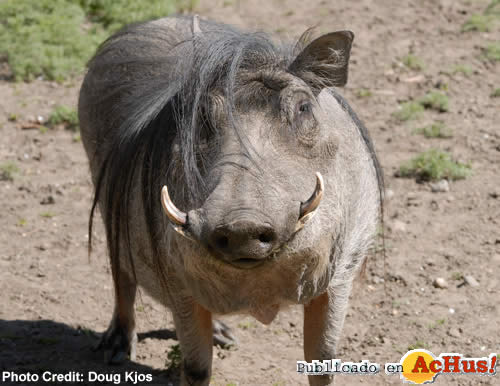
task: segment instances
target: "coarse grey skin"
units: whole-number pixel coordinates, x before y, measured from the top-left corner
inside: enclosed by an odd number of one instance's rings
[[[213,336],[220,342],[227,342],[232,338],[226,326],[211,318],[232,313],[246,313],[267,324],[272,322],[278,312],[287,306],[301,304],[304,308],[304,353],[307,361],[335,358],[353,279],[373,239],[380,211],[381,175],[368,133],[333,86],[345,85],[352,34],[348,32],[329,33],[309,43],[305,34],[296,46],[273,47],[265,36],[243,33],[226,26],[190,17],[171,17],[130,27],[105,42],[91,62],[80,92],[79,113],[82,140],[89,159],[98,207],[105,222],[116,294],[115,312],[100,345],[110,362],[120,362],[128,355],[134,360],[136,337],[133,311],[137,284],[172,311],[183,357],[181,384],[208,385],[211,371]],[[175,206],[188,213],[187,238],[176,232],[160,207],[160,188],[166,183]],[[303,228],[296,232],[300,206],[314,191],[316,171],[324,177],[325,189],[321,204]],[[334,384],[333,376],[309,376],[310,385]],[[217,66],[216,59],[227,60],[225,66]]]

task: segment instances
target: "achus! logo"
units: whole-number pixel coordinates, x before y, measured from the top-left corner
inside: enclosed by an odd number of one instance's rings
[[[491,353],[488,357],[474,358],[468,358],[458,353],[447,353],[441,354],[437,357],[430,351],[423,349],[416,349],[408,352],[402,357],[400,363],[385,363],[385,372],[389,375],[399,373],[401,378],[405,383],[422,384],[434,383],[439,374],[471,374],[487,376],[491,376],[496,375],[497,353]]]

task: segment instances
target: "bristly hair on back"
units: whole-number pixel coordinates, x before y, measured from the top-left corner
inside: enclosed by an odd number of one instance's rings
[[[155,248],[159,245],[166,220],[157,215],[161,212],[159,195],[163,185],[167,185],[175,203],[184,211],[200,205],[209,192],[204,180],[206,155],[201,148],[204,137],[218,135],[211,107],[214,96],[223,95],[226,118],[246,150],[244,136],[240,131],[235,114],[236,96],[245,93],[245,85],[240,82],[240,74],[265,69],[269,71],[286,71],[310,38],[310,29],[301,37],[296,45],[275,45],[264,33],[246,33],[228,26],[200,20],[201,33],[196,33],[190,26],[190,18],[178,18],[177,28],[172,28],[162,21],[137,24],[126,27],[104,42],[88,65],[91,76],[86,78],[86,87],[92,96],[92,110],[102,117],[95,155],[99,169],[94,177],[95,191],[89,224],[89,253],[91,248],[93,217],[98,204],[106,227],[109,254],[115,284],[120,270],[120,254],[126,254],[135,276],[135,270],[131,256],[129,210],[135,182],[139,181],[145,218],[154,254],[154,264],[161,278],[165,278],[162,261]],[[366,133],[361,133],[372,156],[380,182],[381,174],[371,142]],[[250,159],[251,149],[247,149],[247,154]]]

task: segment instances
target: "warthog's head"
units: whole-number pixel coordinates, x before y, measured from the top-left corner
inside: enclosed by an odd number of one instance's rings
[[[347,31],[329,33],[311,41],[307,32],[295,46],[276,47],[264,35],[243,33],[204,22],[199,26],[195,19],[189,39],[180,41],[156,68],[159,74],[143,84],[145,100],[131,102],[137,117],[147,117],[140,126],[135,120],[120,144],[143,165],[141,169],[144,212],[159,266],[163,265],[179,274],[197,300],[213,311],[226,312],[249,309],[262,321],[272,319],[275,305],[290,302],[304,302],[325,288],[335,274],[356,266],[374,230],[379,202],[377,186],[377,162],[367,132],[333,87],[344,85],[347,80],[349,56],[353,34]],[[122,155],[122,163],[114,161],[117,176],[129,161]],[[160,189],[164,215],[159,219]],[[128,192],[132,188],[126,184],[122,187]]]

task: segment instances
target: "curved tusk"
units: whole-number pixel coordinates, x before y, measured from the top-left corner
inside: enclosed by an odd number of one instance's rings
[[[309,199],[300,205],[300,213],[298,221],[295,228],[295,232],[296,232],[303,228],[306,222],[314,215],[315,211],[318,207],[322,199],[324,191],[324,184],[322,175],[318,172],[316,172],[316,185],[315,190]]]
[[[187,224],[187,214],[179,210],[172,202],[169,195],[167,186],[163,186],[161,193],[161,202],[165,213],[171,222],[179,226],[183,226]]]
[[[301,203],[300,210],[300,214],[299,219],[316,210],[320,203],[322,199],[324,190],[324,184],[322,175],[318,172],[316,172],[316,186],[315,190],[309,199],[305,202]]]

